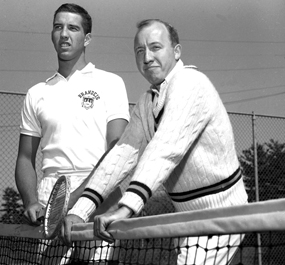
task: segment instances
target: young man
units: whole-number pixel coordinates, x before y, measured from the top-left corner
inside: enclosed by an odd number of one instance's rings
[[[129,186],[119,203],[119,210],[109,213],[94,217],[94,235],[113,243],[113,239],[106,229],[109,224],[115,220],[126,218],[139,214],[145,203],[160,185],[164,185],[170,197],[177,212],[223,207],[247,203],[247,197],[235,149],[233,132],[228,115],[217,92],[212,84],[206,76],[191,66],[184,66],[181,60],[181,47],[176,30],[170,25],[160,20],[153,19],[143,21],[138,24],[138,29],[134,43],[134,48],[137,66],[140,72],[151,84],[151,88],[141,97],[134,110],[130,122],[120,140],[105,158],[99,167],[93,174],[81,197],[71,210],[65,220],[62,230],[62,235],[66,244],[70,244],[70,230],[71,224],[86,221],[90,215],[108,195],[129,173],[134,172]],[[226,264],[226,260],[235,253],[232,249],[228,252],[226,248],[217,252],[216,245],[223,246],[240,242],[240,236],[226,236],[216,237],[184,238],[175,243],[181,247],[178,257],[178,264],[193,264],[195,259],[195,264]],[[197,242],[201,245],[207,244],[210,249],[213,245],[214,249],[207,252],[201,251],[195,258],[196,247],[187,249],[185,245],[196,246]],[[206,258],[208,263],[204,263]]]
[[[124,83],[120,77],[112,73],[97,69],[92,63],[87,63],[85,56],[85,50],[91,40],[92,19],[85,9],[75,4],[64,4],[55,11],[51,36],[58,60],[58,71],[45,82],[37,84],[28,91],[24,102],[20,134],[19,148],[15,173],[16,183],[24,204],[25,209],[24,216],[30,224],[38,225],[37,217],[39,212],[46,204],[53,186],[60,175],[64,174],[69,176],[71,181],[71,190],[76,189],[90,173],[102,155],[115,144],[123,132],[129,120],[128,100]],[[35,168],[35,156],[40,143],[43,156],[42,166],[43,176],[42,180],[38,184]]]

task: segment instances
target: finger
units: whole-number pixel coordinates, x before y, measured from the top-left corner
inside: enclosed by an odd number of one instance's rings
[[[73,223],[74,222],[67,220],[69,219],[65,219],[62,226],[61,231],[61,239],[64,244],[68,246],[71,246],[72,245],[71,238],[71,231]]]
[[[93,233],[95,237],[99,237],[100,239],[100,223],[99,223],[100,221],[98,217],[96,216],[94,217],[93,228]]]
[[[63,222],[59,233],[58,236],[59,239],[65,244],[64,234],[65,228],[65,222]]]
[[[100,237],[100,235],[102,231],[101,231],[102,229],[100,224],[101,220],[100,220],[99,216],[95,216],[94,219],[93,227],[94,235],[95,236]]]
[[[63,244],[68,246],[69,242],[68,244],[68,239],[66,239],[64,235],[65,235],[65,230],[67,229],[66,227],[65,220],[62,224],[60,232],[58,235],[58,239],[62,241]]]
[[[101,233],[100,235],[100,239],[101,239],[111,244],[114,243],[115,240],[112,236],[112,235],[105,231],[106,232]]]
[[[45,208],[43,207],[39,209],[36,211],[37,220],[39,223],[43,223],[44,221],[45,212]]]
[[[30,210],[27,211],[27,215],[31,223],[33,224],[37,223],[37,215],[35,210],[30,209]]]
[[[28,214],[27,212],[24,212],[23,217],[23,222],[30,225],[32,224]]]
[[[115,241],[111,234],[108,233],[104,224],[104,220],[101,216],[101,219],[99,216],[95,216],[93,226],[94,236],[97,237],[98,237],[103,240],[108,242],[109,243],[113,243]]]
[[[36,221],[35,214],[33,211],[29,210],[28,210],[24,212],[24,217],[26,222],[30,225],[41,225]]]

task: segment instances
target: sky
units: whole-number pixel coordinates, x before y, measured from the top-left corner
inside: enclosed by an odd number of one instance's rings
[[[135,62],[133,48],[133,39],[136,32],[136,23],[142,19],[151,18],[159,18],[172,24],[178,31],[182,47],[182,59],[185,64],[195,65],[208,76],[215,86],[229,112],[252,113],[285,117],[285,109],[285,0],[279,0],[118,0],[76,0],[72,2],[79,4],[89,12],[93,19],[92,42],[87,48],[86,57],[99,68],[116,73],[124,79],[126,85],[129,101],[135,103],[141,94],[148,89],[149,85],[145,79],[138,73]],[[50,37],[54,10],[67,1],[43,0],[0,0],[0,91],[6,91],[26,93],[28,89],[37,83],[45,80],[57,70],[57,59]]]

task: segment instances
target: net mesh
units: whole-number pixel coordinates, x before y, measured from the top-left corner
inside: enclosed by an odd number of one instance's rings
[[[90,242],[77,242],[68,250],[58,241],[52,244],[49,240],[9,236],[0,236],[0,264],[24,264],[94,264],[98,263],[107,264],[107,259],[103,256],[110,251],[110,246],[100,246],[90,245]],[[119,254],[117,254],[118,258],[116,263],[109,262],[113,258],[110,254],[108,258],[109,264],[172,264],[177,264],[177,253],[181,250],[174,247],[173,241],[179,238],[160,238],[157,239],[121,240],[119,246],[115,247]],[[256,233],[247,233],[243,241],[240,245],[230,246],[237,248],[235,256],[225,264],[238,265],[251,265],[258,264],[259,257],[261,257],[263,265],[285,265],[285,258],[280,257],[279,252],[284,253],[285,249],[285,233],[266,232],[260,234],[263,247],[259,247],[256,241]],[[191,245],[184,248],[195,248],[197,253],[199,249],[208,252],[212,249],[195,245]],[[198,264],[217,264],[214,262],[210,263],[206,261]],[[87,254],[97,252],[97,257]],[[73,256],[67,255],[73,251]],[[229,248],[228,245],[223,248]],[[188,263],[192,265],[197,263]]]
[[[142,264],[170,264],[221,265],[229,264],[234,265],[285,265],[285,255],[277,255],[285,252],[285,199],[264,202],[254,203],[246,205],[181,213],[168,214],[146,217],[140,217],[116,221],[111,224],[108,230],[116,240],[114,244],[110,245],[95,238],[93,234],[93,223],[74,225],[72,234],[73,244],[70,248],[63,245],[60,240],[44,240],[42,227],[33,227],[22,225],[3,224],[0,229],[0,264]]]
[[[114,255],[109,246],[98,246],[92,245],[88,242],[78,242],[74,244],[68,252],[65,247],[58,241],[55,246],[50,246],[51,242],[39,239],[34,239],[14,237],[5,237],[1,236],[0,264],[54,264],[59,264],[60,261],[63,264],[76,264],[100,262],[106,262],[107,260],[105,256],[108,254],[108,260],[113,259]],[[120,242],[120,246],[116,246],[115,248],[118,253],[116,255],[116,259],[122,264],[176,264],[176,255],[175,251],[171,246],[171,239],[151,239],[149,240],[126,240]],[[96,256],[92,256],[90,253],[92,253],[96,252]],[[72,258],[67,254],[72,253]],[[49,253],[53,253],[52,257]]]

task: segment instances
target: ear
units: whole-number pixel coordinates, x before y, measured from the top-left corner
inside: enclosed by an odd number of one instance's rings
[[[177,44],[174,48],[175,59],[178,61],[180,59],[182,50],[182,46],[179,44]]]
[[[89,34],[86,34],[84,41],[84,45],[85,47],[88,46],[92,39],[91,33],[87,33]]]

